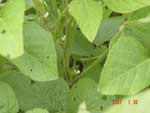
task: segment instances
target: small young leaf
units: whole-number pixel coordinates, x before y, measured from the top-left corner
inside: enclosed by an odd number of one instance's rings
[[[88,40],[92,42],[94,39],[96,35],[101,22],[103,13],[101,4],[100,3],[100,2],[93,0],[73,0],[70,5],[70,14],[74,17],[78,24],[80,28],[83,33],[87,38]]]

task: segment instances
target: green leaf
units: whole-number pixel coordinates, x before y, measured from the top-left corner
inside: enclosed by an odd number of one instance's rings
[[[102,13],[103,13],[101,4],[100,3],[100,2],[92,0],[73,0],[70,5],[70,10],[69,10],[71,15],[74,17],[78,24],[80,28],[83,33],[87,38],[88,40],[92,42],[94,39],[96,35],[102,19]]]
[[[149,31],[150,27],[150,23],[144,23],[146,24],[142,23],[135,22],[135,23],[127,25],[124,29],[123,31],[125,35],[130,36],[131,36],[137,40],[142,43],[145,48],[145,49],[149,50],[150,44],[150,37],[149,39],[150,33]]]
[[[18,106],[17,100],[14,92],[11,87],[7,84],[3,82],[0,82],[0,113],[17,113],[19,109]]]
[[[72,54],[83,56],[88,56],[92,55],[94,50],[94,45],[93,47],[92,43],[90,43],[87,39],[81,32],[76,30],[76,33],[73,34],[75,34],[73,40],[72,47],[72,51],[71,49]]]
[[[57,62],[56,52],[54,42],[53,44],[53,39],[52,34],[46,31],[41,27],[40,26],[33,23],[26,23],[24,26],[24,35],[25,51],[24,55],[16,59],[11,60],[12,63],[15,64],[22,73],[36,81],[47,81],[54,80],[58,79]]]
[[[35,108],[35,109],[25,112],[27,113],[49,113],[47,110],[38,108]]]
[[[147,87],[150,83],[149,84],[150,79],[148,75],[149,75],[150,53],[150,37],[149,39],[150,33],[149,31],[150,27],[150,22],[146,21],[142,21],[140,20],[145,20],[145,18],[149,18],[149,7],[146,7],[131,14],[129,18],[124,25],[123,29],[117,35],[115,38],[115,41],[113,41],[113,45],[111,42],[111,47],[105,64],[102,72],[98,89],[101,93],[111,95],[117,94],[118,95],[127,95],[134,94],[142,90]],[[145,11],[147,12],[142,12]]]
[[[103,20],[107,19],[107,17],[108,19],[110,15],[111,17],[112,11],[113,10],[111,10],[106,6],[104,4],[103,9]]]
[[[24,0],[8,0],[5,6],[3,7],[1,16],[0,21],[0,54],[5,57],[11,58],[12,59],[22,55],[23,53],[23,33],[22,35],[23,27],[24,15],[25,5]]]
[[[133,94],[138,92],[143,89],[149,85],[150,78],[149,77],[150,72],[149,71],[150,60],[148,58],[147,52],[145,48],[142,43],[141,43],[131,36],[127,36],[121,35],[119,39],[117,41],[112,47],[109,52],[108,57],[103,69],[100,80],[99,88],[98,88],[101,92],[103,94],[112,95],[116,94],[120,94],[124,95]]]
[[[138,22],[145,23],[150,22],[150,6],[148,6],[143,8],[142,8],[136,11],[129,16],[128,21],[129,23],[134,21],[135,23],[135,21]]]
[[[134,111],[134,113],[149,113],[150,97],[149,99],[150,95],[150,90],[145,90],[147,91],[144,91],[136,95],[132,96],[129,97],[122,100],[122,104],[118,105],[111,106],[111,107],[107,109],[104,113],[130,113]],[[134,100],[135,102],[137,99],[138,103],[139,104],[133,104]],[[132,104],[128,104],[128,101],[132,102],[130,103]]]
[[[107,41],[108,41],[118,32],[120,27],[123,23],[124,22],[124,18],[122,17],[111,17],[113,18],[109,18],[107,19],[102,22],[96,37],[94,42],[95,42],[96,45],[100,45]]]
[[[102,70],[102,66],[103,67],[101,63],[97,60],[93,61],[93,60],[90,61],[85,63],[83,67],[84,67],[83,72],[81,74],[82,78],[89,78],[93,80],[97,83],[99,82],[99,76]]]
[[[90,43],[87,39],[81,32],[76,30],[75,34],[73,38],[72,48],[71,49],[72,54],[82,56],[89,56],[87,57],[91,56],[95,56],[102,53],[104,49],[102,48],[96,48],[95,49],[94,44]]]
[[[131,35],[138,40],[140,40],[143,44],[144,42],[144,45],[148,46],[150,41],[149,38],[150,40],[149,35],[150,35],[149,31],[150,27],[149,29],[150,19],[150,7],[146,7],[141,9],[140,9],[136,11],[135,12],[130,14],[127,21],[126,20],[117,34],[116,32],[116,34],[112,39],[110,42],[110,46],[109,48],[113,47],[112,46],[116,41],[122,32],[126,34],[127,35]],[[146,48],[148,48],[147,46]]]
[[[124,32],[125,35],[129,35],[133,37],[142,43],[147,50],[149,50],[150,44],[150,37],[149,39],[150,33],[149,31],[150,27],[150,7],[146,7],[144,8],[143,8],[133,13],[129,16],[129,18],[126,23],[122,32]]]
[[[82,78],[84,79],[80,79],[76,84],[75,83],[71,90],[71,95],[73,99],[76,106],[78,106],[77,113],[101,113],[110,105],[111,105],[112,100],[116,97],[110,96],[106,96],[108,97],[100,95],[97,91],[97,85],[94,81],[94,80],[87,78]]]
[[[53,81],[47,82],[36,82],[32,84],[31,80],[24,76],[20,73],[16,72],[13,72],[9,71],[11,72],[6,72],[2,74],[1,75],[1,80],[11,85],[15,92],[19,103],[20,109],[24,111],[30,110],[36,108],[41,108],[46,109],[51,113],[61,112],[61,111],[73,113],[72,103],[70,95],[70,91],[68,86],[65,81],[61,79]]]
[[[112,10],[116,12],[123,13],[127,13],[132,12],[139,9],[147,6],[150,5],[150,1],[148,0],[125,0],[127,1],[123,0],[104,0],[104,3]]]
[[[0,70],[7,62],[8,61],[4,58],[0,56]]]

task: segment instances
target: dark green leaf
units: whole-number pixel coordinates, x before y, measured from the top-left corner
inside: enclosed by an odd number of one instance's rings
[[[47,82],[37,82],[32,84],[31,80],[29,79],[17,72],[7,72],[1,75],[1,79],[10,85],[11,85],[15,92],[19,103],[20,109],[22,109],[24,111],[30,110],[36,108],[41,108],[46,109],[50,112],[48,113],[54,113],[62,111],[67,112],[73,112],[73,108],[70,106],[73,106],[70,96],[70,91],[65,81],[61,79],[53,81]]]

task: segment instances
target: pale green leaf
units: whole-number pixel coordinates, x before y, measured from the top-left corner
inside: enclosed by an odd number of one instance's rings
[[[15,58],[22,55],[23,53],[23,33],[22,35],[23,27],[24,15],[25,5],[24,0],[8,0],[5,6],[3,7],[1,16],[0,21],[0,54],[5,57],[12,58],[10,59]]]
[[[142,43],[145,48],[145,49],[149,50],[150,44],[150,37],[149,39],[150,34],[149,29],[150,31],[150,23],[144,23],[146,24],[142,23],[134,22],[136,23],[129,24],[126,26],[125,27],[123,31],[123,33],[127,36],[131,36],[137,40]]]
[[[88,40],[92,42],[94,39],[96,35],[102,19],[102,12],[103,14],[101,3],[97,1],[93,0],[73,0],[70,5],[70,9],[69,10],[71,15],[74,17],[78,24],[80,28],[83,33],[87,38]]]
[[[142,90],[147,87],[150,83],[150,79],[149,77],[150,71],[149,67],[150,63],[150,37],[149,39],[150,34],[149,29],[150,31],[150,22],[146,21],[138,21],[141,20],[145,20],[145,18],[149,18],[149,7],[147,7],[137,11],[130,15],[129,19],[127,20],[123,26],[122,30],[114,37],[114,42],[112,39],[110,50],[103,70],[101,74],[100,82],[98,90],[102,93],[104,94],[113,95],[115,94],[120,95],[127,95],[134,94]]]
[[[24,39],[25,51],[24,55],[16,59],[11,60],[12,63],[15,64],[22,73],[36,81],[48,81],[58,79],[57,62],[56,52],[55,47],[51,33],[49,33],[46,31],[41,27],[40,26],[33,23],[26,23],[24,26]]]
[[[61,79],[53,81],[47,82],[36,82],[32,84],[31,80],[24,76],[20,73],[16,72],[6,72],[2,74],[1,75],[1,80],[2,80],[11,85],[15,92],[18,100],[19,104],[21,110],[26,111],[36,108],[41,108],[46,109],[51,113],[61,112],[61,111],[73,113],[73,107],[72,109],[73,104],[70,95],[70,91],[68,86],[65,81]]]
[[[139,91],[143,89],[149,85],[150,78],[149,76],[150,72],[149,70],[150,61],[148,58],[147,50],[145,48],[141,42],[137,41],[134,37],[121,35],[119,39],[117,41],[112,47],[109,52],[106,63],[105,64],[102,72],[101,75],[99,87],[98,89],[102,92],[100,93],[111,95],[117,94],[121,94],[125,95],[137,93]]]
[[[130,112],[139,113],[149,113],[150,109],[149,110],[150,101],[150,97],[149,99],[150,95],[150,90],[145,90],[147,91],[144,91],[136,95],[128,97],[122,100],[122,104],[118,105],[111,106],[111,107],[107,109],[104,113],[132,113]],[[134,104],[134,100],[135,102],[137,99],[138,103],[139,104]],[[130,100],[130,104],[128,103]]]
[[[129,36],[129,35],[133,37],[142,43],[147,50],[149,49],[150,45],[150,37],[149,39],[150,34],[149,29],[150,31],[150,7],[147,7],[143,8],[135,12],[130,15],[128,20],[127,21],[122,32],[124,32],[125,35]]]
[[[47,110],[38,108],[35,108],[35,109],[25,112],[27,113],[49,113]]]
[[[17,113],[18,111],[19,110],[17,101],[16,96],[12,88],[7,84],[3,82],[0,82],[0,113]]]
[[[149,28],[150,22],[150,7],[147,7],[140,9],[129,15],[128,19],[122,25],[119,31],[120,32],[117,32],[110,42],[110,49],[112,46],[116,41],[122,32],[126,34],[127,35],[131,35],[138,40],[140,40],[144,45],[149,46],[150,39],[149,36],[150,35],[149,31],[150,27]]]
[[[150,1],[148,0],[104,0],[104,3],[111,9],[116,12],[123,13],[127,13],[132,12],[139,9],[147,6],[150,5]]]

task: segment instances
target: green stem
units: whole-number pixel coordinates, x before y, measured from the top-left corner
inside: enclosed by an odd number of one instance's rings
[[[94,64],[92,64],[83,72],[82,72],[81,76],[85,74],[85,73],[89,71],[89,69],[91,69],[95,64],[103,62],[106,57],[108,53],[108,48],[103,54],[99,56],[95,62],[92,63]]]
[[[33,0],[34,3],[37,10],[39,14],[39,16],[43,16],[46,12],[46,11],[41,1],[39,0]]]
[[[58,28],[57,27],[62,18],[68,10],[68,5],[61,13],[56,21],[55,26],[54,24],[54,28]]]
[[[70,21],[68,21],[68,23],[66,27],[66,41],[65,46],[64,57],[65,65],[64,63],[66,72],[66,77],[68,78],[68,82],[67,80],[68,84],[72,78],[72,76],[69,65],[70,65],[71,50],[72,46],[73,37],[76,29],[76,24],[74,20],[70,19]]]
[[[87,68],[77,77],[71,82],[70,86],[71,88],[73,84],[77,82],[80,78],[84,76],[84,74],[88,72],[92,67],[98,63],[102,63],[106,58],[108,53],[108,48],[104,53],[97,58],[97,60],[96,60]]]

